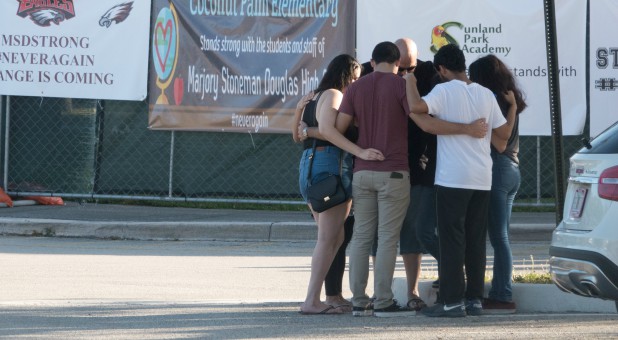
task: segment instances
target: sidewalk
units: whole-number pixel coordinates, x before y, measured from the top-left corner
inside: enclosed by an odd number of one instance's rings
[[[81,204],[69,202],[64,206],[48,206],[36,205],[7,208],[0,208],[0,235],[45,235],[50,236],[148,240],[234,240],[257,241],[298,241],[315,240],[317,235],[315,225],[309,212],[266,211],[177,208],[105,204]],[[521,235],[531,240],[546,239],[555,227],[555,213],[512,213],[511,234],[515,240]]]

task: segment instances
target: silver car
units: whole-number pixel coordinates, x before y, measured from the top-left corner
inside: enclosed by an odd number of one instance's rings
[[[598,136],[590,143],[570,158],[570,171],[562,221],[553,233],[550,251],[550,272],[554,283],[562,290],[584,296],[616,301],[616,307],[618,311],[618,121]]]

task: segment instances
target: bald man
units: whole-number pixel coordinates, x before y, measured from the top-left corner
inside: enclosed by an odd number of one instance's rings
[[[402,38],[395,41],[395,44],[398,48],[400,52],[398,75],[402,75],[413,72],[417,65],[418,49],[416,43],[412,39],[408,38]]]
[[[398,75],[402,76],[408,73],[413,72],[417,65],[422,62],[417,59],[418,53],[418,49],[416,43],[412,39],[408,38],[400,38],[395,41],[395,45],[396,45],[400,52]],[[361,75],[361,77],[374,71],[370,60],[362,64],[363,68]]]

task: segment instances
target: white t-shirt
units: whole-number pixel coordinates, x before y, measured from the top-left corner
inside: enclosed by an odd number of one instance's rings
[[[492,160],[490,155],[491,129],[484,138],[476,138],[466,135],[438,135],[435,184],[447,187],[480,190],[491,190],[492,178]],[[475,83],[468,84],[458,80],[454,80],[437,85],[430,93],[423,97],[428,106],[430,114],[437,118],[450,122],[469,123],[480,118],[485,118],[489,128],[493,129],[501,126],[506,123],[493,93],[488,89]]]

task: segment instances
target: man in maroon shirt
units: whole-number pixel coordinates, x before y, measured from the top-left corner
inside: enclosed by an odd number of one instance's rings
[[[374,273],[374,316],[415,315],[412,311],[398,306],[394,300],[391,286],[397,253],[400,229],[409,203],[409,174],[407,140],[407,123],[409,111],[405,90],[405,80],[396,75],[399,64],[400,53],[396,45],[391,42],[382,42],[375,46],[372,55],[372,63],[374,71],[351,84],[344,95],[336,125],[349,123],[354,120],[359,129],[358,147],[370,146],[381,151],[385,158],[382,162],[355,160],[353,183],[353,192],[356,223],[350,250],[350,283],[353,296],[352,300],[354,315],[359,316],[370,314],[369,297],[365,291],[367,284],[369,269],[369,256],[376,229],[378,233],[378,243]]]
[[[353,295],[353,315],[358,316],[374,315],[378,317],[385,317],[415,315],[415,312],[400,306],[394,301],[391,285],[394,271],[401,226],[408,207],[410,188],[408,157],[408,122],[410,111],[406,97],[406,81],[397,75],[400,53],[396,45],[391,42],[382,42],[375,46],[372,55],[372,65],[375,71],[361,78],[349,86],[344,94],[336,124],[338,131],[345,131],[353,121],[359,128],[358,147],[378,149],[385,156],[383,161],[367,161],[360,159],[355,159],[353,182],[353,197],[355,213],[355,223],[353,237],[350,246],[350,284]],[[429,118],[435,123],[440,124],[432,133],[455,134],[478,134],[479,124],[454,124]],[[376,298],[372,307],[366,291],[369,271],[369,257],[376,230],[378,234],[378,246],[374,268],[374,293]],[[337,140],[330,140],[337,145]]]

